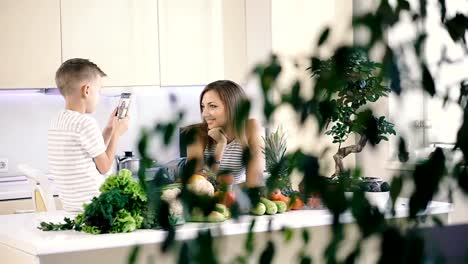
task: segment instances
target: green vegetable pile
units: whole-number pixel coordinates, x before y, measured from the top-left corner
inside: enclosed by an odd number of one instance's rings
[[[65,219],[66,224],[57,224],[41,222],[38,228],[45,231],[74,229],[78,231],[82,231],[93,234],[131,232],[141,227],[143,219],[142,212],[146,205],[147,198],[146,194],[140,185],[133,179],[132,174],[129,170],[123,169],[116,176],[115,174],[108,177],[100,189],[101,193],[98,197],[94,197],[91,203],[84,206],[84,212],[76,216],[75,220]]]
[[[281,201],[272,201],[267,199],[263,197],[261,197],[259,202],[256,206],[251,209],[250,213],[257,216],[266,214],[271,215],[272,215],[285,212],[287,210],[287,206],[285,202]]]

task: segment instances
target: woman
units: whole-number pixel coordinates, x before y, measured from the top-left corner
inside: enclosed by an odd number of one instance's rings
[[[241,104],[247,99],[245,93],[239,85],[229,80],[220,80],[207,85],[200,95],[200,109],[203,121],[201,124],[190,127],[198,129],[193,143],[187,146],[187,160],[197,160],[197,165],[196,170],[200,171],[207,167],[214,173],[225,171],[229,171],[234,179],[234,184],[245,184],[246,187],[255,187],[262,184],[263,171],[265,167],[265,160],[262,150],[263,144],[262,133],[263,129],[255,119],[250,119],[240,122],[237,111]],[[243,154],[248,154],[248,161],[243,163]]]

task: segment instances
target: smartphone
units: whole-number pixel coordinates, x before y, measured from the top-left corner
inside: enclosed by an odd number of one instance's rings
[[[122,93],[121,95],[116,114],[119,119],[122,119],[126,117],[128,112],[131,100],[131,93]]]

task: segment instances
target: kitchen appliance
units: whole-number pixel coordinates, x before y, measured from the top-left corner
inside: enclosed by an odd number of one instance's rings
[[[132,151],[125,151],[123,156],[116,155],[115,157],[116,165],[117,172],[123,169],[127,169],[131,171],[133,175],[133,176],[137,176],[140,166],[140,159],[136,157]]]

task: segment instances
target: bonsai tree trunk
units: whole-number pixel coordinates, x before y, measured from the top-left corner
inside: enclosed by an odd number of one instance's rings
[[[339,148],[337,152],[333,157],[335,161],[335,172],[332,176],[332,178],[338,176],[344,171],[343,160],[345,157],[352,153],[358,153],[362,151],[362,150],[365,146],[367,142],[367,138],[365,135],[361,135],[361,136],[357,144],[348,146],[341,148]]]

